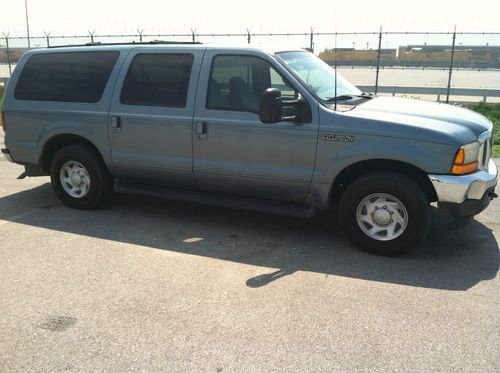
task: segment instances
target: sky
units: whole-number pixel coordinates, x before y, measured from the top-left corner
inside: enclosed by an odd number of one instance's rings
[[[381,25],[385,31],[452,31],[456,24],[458,31],[500,32],[500,0],[450,1],[429,0],[407,1],[381,0],[360,0],[356,2],[312,0],[304,1],[290,0],[216,1],[191,0],[187,1],[153,0],[128,1],[110,0],[28,0],[30,35],[41,35],[45,32],[55,34],[86,34],[90,30],[98,34],[135,33],[138,28],[147,33],[189,33],[192,28],[201,33],[245,32],[247,28],[254,32],[308,32],[312,26],[316,32],[339,31],[377,31]],[[26,28],[24,0],[0,0],[1,17],[0,22],[0,33],[22,36],[26,34]],[[366,48],[366,42],[370,43],[370,47],[376,47],[376,37],[343,39],[339,41],[340,46],[353,45],[357,48]],[[463,38],[462,43],[499,44],[499,37]],[[440,43],[447,42],[449,38],[418,37],[408,42],[416,44],[427,42]],[[389,37],[384,40],[384,48],[400,42]],[[308,38],[298,38],[296,42],[307,46]],[[318,44],[331,44],[333,40],[321,40],[317,39]]]

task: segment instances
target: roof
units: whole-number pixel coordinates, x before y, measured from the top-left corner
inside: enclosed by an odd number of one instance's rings
[[[70,51],[78,52],[89,51],[116,51],[133,49],[138,48],[149,48],[154,49],[158,48],[193,49],[193,48],[200,49],[250,50],[267,52],[269,54],[273,54],[286,51],[304,51],[304,49],[278,49],[259,44],[238,44],[234,45],[220,44],[204,44],[197,42],[182,42],[160,41],[151,41],[153,42],[133,43],[90,43],[78,45],[53,46],[46,48],[31,49],[28,53],[40,53]]]

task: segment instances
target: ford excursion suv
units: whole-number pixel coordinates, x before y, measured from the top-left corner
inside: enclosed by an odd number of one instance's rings
[[[360,248],[376,254],[397,255],[410,249],[424,238],[430,226],[432,201],[446,214],[465,217],[480,213],[496,195],[497,168],[491,158],[493,124],[480,114],[450,105],[366,94],[348,82],[312,53],[304,50],[271,51],[250,47],[235,48],[186,43],[151,42],[143,44],[93,45],[39,49],[27,52],[19,62],[6,88],[2,111],[6,148],[1,151],[9,160],[25,166],[24,176],[50,175],[54,191],[63,203],[76,209],[93,209],[105,202],[113,191],[147,194],[175,199],[299,216],[312,216],[315,212],[337,206],[344,232]]]

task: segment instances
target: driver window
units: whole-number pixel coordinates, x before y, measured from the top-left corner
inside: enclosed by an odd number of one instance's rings
[[[273,68],[271,68],[270,71],[271,87],[280,89],[282,94],[283,99],[291,99],[295,98],[296,92],[291,86],[289,83],[285,82],[281,75]]]
[[[286,100],[295,97],[296,92],[291,86],[270,64],[263,59],[251,56],[225,56],[221,55],[214,58],[212,64],[212,68],[210,77],[206,103],[207,109],[246,111],[258,113],[260,105],[260,98],[264,91],[269,88],[278,88],[282,91],[282,95]]]

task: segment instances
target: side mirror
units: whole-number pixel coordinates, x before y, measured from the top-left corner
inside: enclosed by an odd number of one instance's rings
[[[260,120],[264,123],[276,123],[282,120],[282,104],[281,91],[276,88],[269,88],[261,95],[260,106]]]

